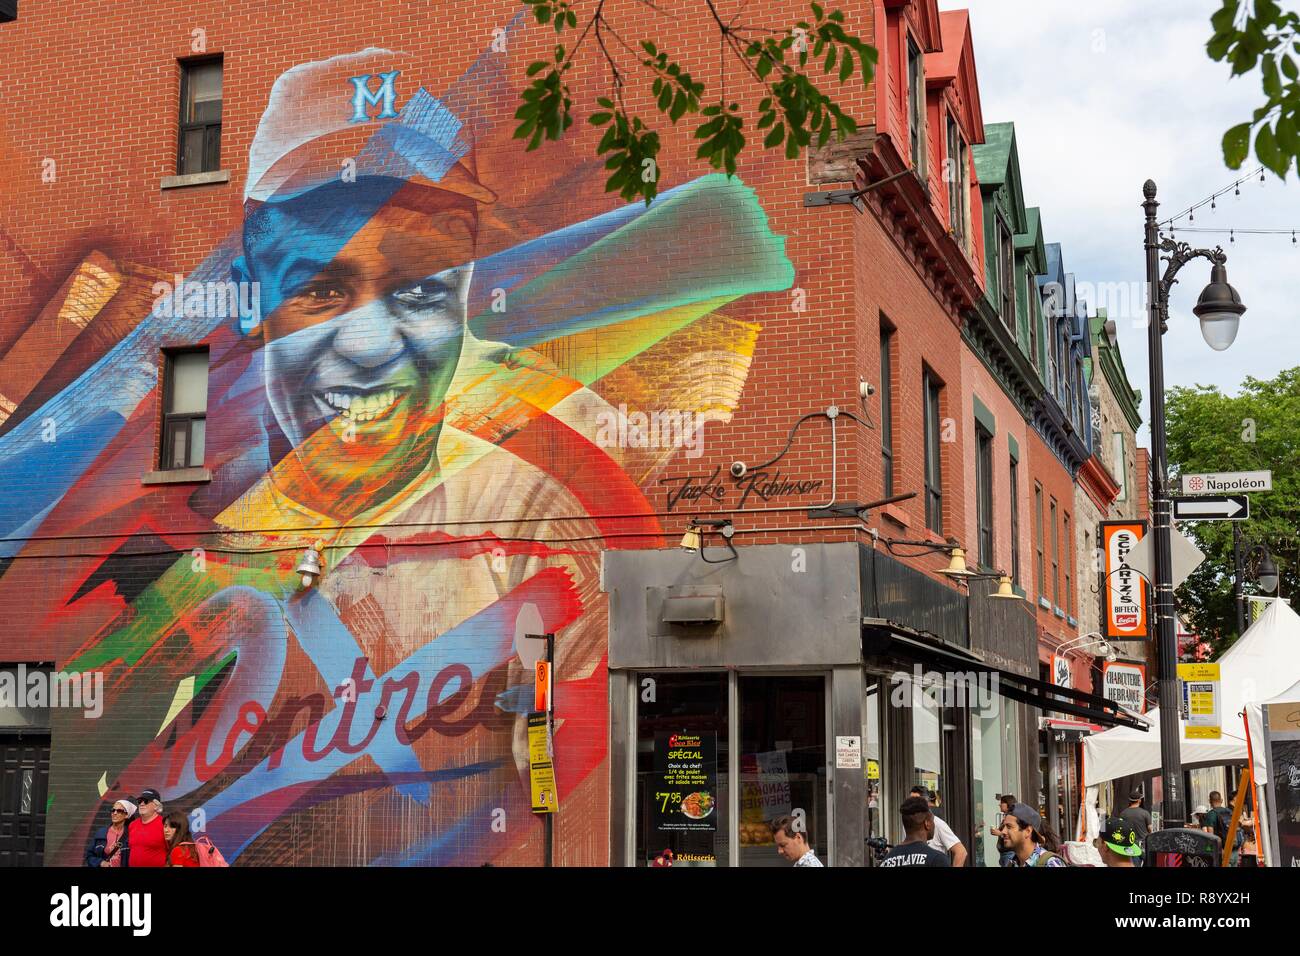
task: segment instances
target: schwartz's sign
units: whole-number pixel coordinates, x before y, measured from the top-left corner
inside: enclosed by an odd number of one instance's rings
[[[1104,521],[1100,523],[1106,586],[1103,590],[1103,613],[1105,637],[1112,639],[1129,640],[1146,639],[1148,635],[1148,609],[1146,583],[1142,576],[1128,565],[1129,556],[1146,534],[1146,522]]]

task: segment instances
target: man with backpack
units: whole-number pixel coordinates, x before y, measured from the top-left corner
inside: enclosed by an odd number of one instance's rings
[[[1060,856],[1047,850],[1043,845],[1041,815],[1034,809],[1022,803],[1017,803],[1005,817],[1002,830],[1005,842],[1014,855],[1009,867],[1063,867],[1067,865]]]
[[[1226,846],[1228,842],[1228,836],[1231,825],[1232,811],[1223,805],[1223,799],[1221,793],[1213,790],[1209,795],[1210,808],[1205,817],[1205,824],[1210,831],[1220,838],[1221,845]],[[1237,866],[1237,852],[1245,840],[1243,831],[1240,826],[1236,832],[1230,866]]]

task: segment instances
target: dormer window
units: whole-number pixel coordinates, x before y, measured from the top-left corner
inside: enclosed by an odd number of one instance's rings
[[[912,168],[924,184],[927,178],[923,158],[924,130],[925,126],[925,108],[923,62],[920,49],[909,36],[907,43],[908,57],[908,120]]]
[[[998,223],[1000,313],[1005,325],[1010,329],[1015,330],[1015,264],[1012,234],[1004,222],[999,218]]]
[[[949,116],[947,122],[947,158],[945,164],[945,178],[948,190],[950,227],[954,236],[963,249],[967,249],[967,222],[970,185],[969,178],[969,159],[968,148],[962,137],[959,126],[953,117]]]

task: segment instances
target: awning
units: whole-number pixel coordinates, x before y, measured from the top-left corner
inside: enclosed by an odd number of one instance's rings
[[[1097,732],[1104,729],[1102,725],[1080,720],[1044,717],[1039,719],[1039,729],[1081,736]]]
[[[1146,732],[1148,726],[1137,717],[1122,710],[1113,701],[1084,691],[1054,685],[990,665],[968,650],[886,619],[878,618],[863,618],[863,656],[890,654],[932,666],[939,670],[956,673],[972,671],[996,676],[996,689],[1001,696],[1039,708],[1043,711],[1067,714],[1104,727],[1122,726]]]

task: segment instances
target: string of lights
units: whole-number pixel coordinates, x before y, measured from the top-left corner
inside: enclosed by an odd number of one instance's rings
[[[1290,236],[1292,246],[1300,245],[1300,241],[1297,236],[1300,231],[1300,226],[1294,229],[1288,228],[1257,229],[1253,228],[1218,227],[1193,227],[1187,226],[1176,228],[1171,226],[1168,234],[1170,238],[1176,238],[1178,232],[1206,234],[1228,235],[1230,244],[1235,244],[1235,235],[1271,235]]]
[[[1261,183],[1266,182],[1263,165],[1251,172],[1239,178],[1229,185],[1194,204],[1168,219],[1162,221],[1161,226],[1172,226],[1176,222],[1186,216],[1189,222],[1194,221],[1194,212],[1208,204],[1212,210],[1217,209],[1217,199],[1231,191],[1235,196],[1240,196],[1240,186],[1258,176]]]

